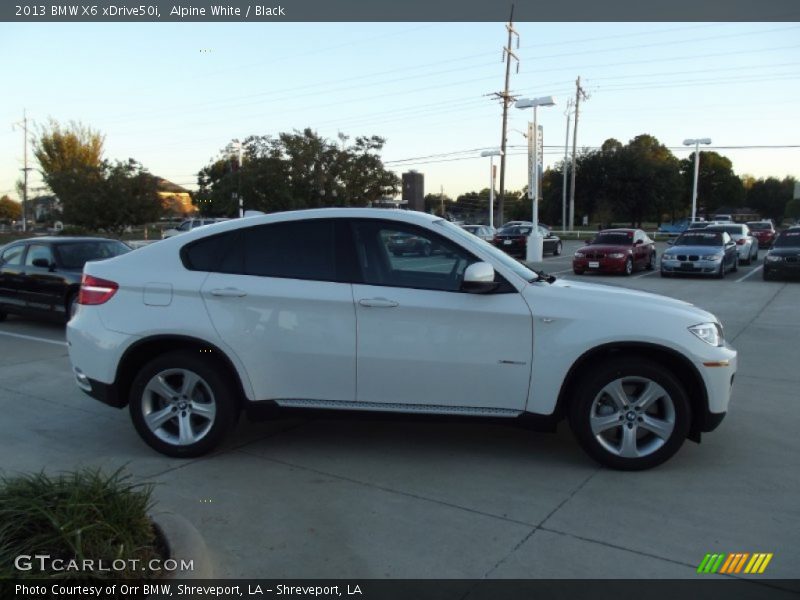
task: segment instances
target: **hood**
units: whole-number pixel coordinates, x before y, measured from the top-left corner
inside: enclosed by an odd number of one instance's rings
[[[530,284],[525,290],[530,290],[534,315],[537,310],[537,298],[549,297],[555,303],[565,308],[571,305],[584,306],[588,301],[598,314],[615,312],[628,318],[644,318],[662,321],[664,317],[673,316],[679,319],[683,325],[689,326],[703,322],[717,322],[716,316],[685,301],[652,293],[605,285],[568,280],[558,280],[551,284]]]
[[[626,253],[631,251],[632,247],[628,245],[593,244],[589,244],[577,249],[576,252],[608,253]]]
[[[667,249],[664,253],[664,255],[687,254],[700,255],[715,254],[724,252],[724,246],[682,246],[673,246]]]
[[[800,247],[796,246],[791,246],[789,247],[775,247],[771,248],[768,252],[769,255],[786,256],[800,256]]]

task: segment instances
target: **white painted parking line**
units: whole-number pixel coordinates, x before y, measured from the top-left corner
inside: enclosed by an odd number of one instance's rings
[[[652,270],[648,271],[645,272],[631,277],[631,279],[636,279],[655,274],[659,272],[656,268]]]
[[[763,269],[763,265],[760,265],[754,269],[743,276],[736,280],[734,281],[737,283],[742,281],[746,279],[755,273],[759,272]]]
[[[33,341],[37,341],[47,343],[58,345],[66,346],[68,342],[55,340],[33,336],[8,332],[0,331],[0,335],[24,339]]]

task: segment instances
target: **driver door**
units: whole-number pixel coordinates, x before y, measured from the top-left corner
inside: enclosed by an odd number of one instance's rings
[[[357,378],[356,395],[359,402],[393,405],[416,405],[426,412],[442,411],[442,407],[466,407],[487,413],[497,409],[524,410],[531,371],[532,347],[532,314],[520,294],[508,285],[503,293],[473,294],[460,291],[464,270],[477,259],[464,248],[424,228],[388,221],[365,220],[354,222],[354,232],[363,283],[353,285],[357,326]],[[401,234],[413,235],[431,245],[432,253],[394,256],[390,240]]]

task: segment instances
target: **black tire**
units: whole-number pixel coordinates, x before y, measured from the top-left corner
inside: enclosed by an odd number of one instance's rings
[[[737,272],[738,270],[739,262],[738,255],[734,258],[734,262],[733,265],[731,269],[731,272]],[[750,262],[746,263],[749,264],[749,263]]]
[[[584,270],[578,269],[573,269],[574,274],[578,275],[582,275],[584,272]]]
[[[631,257],[628,257],[625,264],[624,268],[623,275],[628,276],[630,276],[633,272],[633,261]]]
[[[649,257],[648,262],[646,265],[646,269],[650,271],[654,270],[656,261],[656,253],[652,252]]]
[[[660,276],[664,278],[667,278],[672,276],[672,274],[661,270],[660,272]]]
[[[726,273],[725,271],[724,258],[723,258],[720,264],[719,270],[714,274],[714,277],[718,279],[723,279]]]
[[[239,401],[234,383],[218,361],[208,356],[201,356],[198,351],[175,351],[158,356],[140,369],[133,381],[129,397],[129,409],[134,426],[141,437],[150,447],[167,456],[185,458],[201,456],[219,445],[235,424],[239,415]],[[147,386],[156,376],[175,370],[176,374],[167,374],[164,379],[176,394],[172,401],[165,401],[164,397],[145,390]],[[194,435],[196,426],[201,431],[196,441],[189,443],[181,443],[174,437],[180,435],[179,415],[188,416],[189,430]],[[176,387],[185,381],[180,372],[190,372],[199,377],[201,382],[189,392],[192,398],[182,397]],[[167,417],[159,428],[160,436],[150,429],[145,419],[145,415],[168,410],[176,415]],[[213,420],[191,411],[198,406],[214,406],[215,410]],[[202,402],[191,402],[199,397]]]
[[[763,269],[762,272],[762,276],[764,281],[769,281],[773,279],[773,277],[771,273],[765,269]]]
[[[568,409],[570,426],[581,446],[597,462],[614,469],[631,471],[652,468],[664,462],[674,455],[682,445],[689,431],[691,423],[691,406],[684,387],[671,371],[650,360],[628,356],[606,360],[588,372],[577,388]],[[663,392],[647,410],[635,410],[635,404],[629,404],[626,409],[619,410],[619,426],[614,411],[608,412],[610,397],[602,392],[606,386],[618,380],[625,382],[626,400],[634,400],[648,382],[657,384]],[[638,451],[640,442],[643,455],[634,457],[621,456],[627,430],[633,432],[633,443]],[[669,423],[672,429],[664,431],[665,438],[655,434],[645,425],[639,425],[647,418],[652,423]],[[599,419],[606,418],[612,424],[596,435],[592,429],[592,417]],[[615,448],[615,436],[619,438],[619,448]],[[594,414],[602,409],[606,411],[601,414]]]
[[[553,256],[557,256],[561,255],[562,251],[562,242],[560,241],[556,243],[556,244],[553,251]]]

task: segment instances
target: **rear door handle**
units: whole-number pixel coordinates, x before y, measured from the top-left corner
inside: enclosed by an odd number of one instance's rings
[[[369,307],[390,308],[399,306],[398,302],[397,302],[383,298],[371,298],[367,299],[362,299],[358,301],[361,306]]]
[[[233,288],[227,287],[229,288],[219,288],[211,290],[211,294],[214,296],[223,297],[243,297],[247,296],[247,292],[239,289]]]

